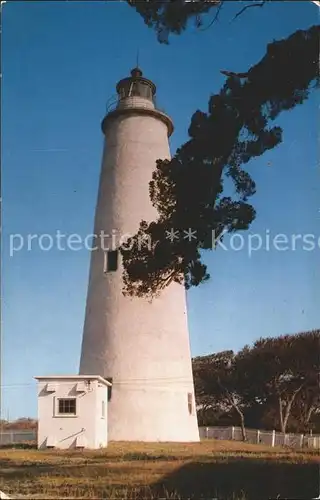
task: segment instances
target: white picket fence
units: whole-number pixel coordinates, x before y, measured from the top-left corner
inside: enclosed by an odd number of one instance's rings
[[[247,442],[254,444],[264,444],[272,447],[277,446],[287,447],[301,449],[301,448],[316,449],[320,451],[320,435],[308,435],[287,433],[285,434],[279,432],[251,429],[246,429]],[[231,440],[242,441],[241,427],[199,427],[200,439],[210,439]],[[2,430],[0,433],[0,446],[13,444],[35,442],[37,438],[36,430]]]
[[[269,431],[253,429],[246,429],[246,434],[247,442],[254,444],[262,444],[272,446],[278,446],[294,448],[300,448],[318,449],[320,452],[320,435],[310,435],[286,433],[282,433],[274,431]],[[231,440],[242,441],[241,427],[199,427],[200,439],[212,439]]]

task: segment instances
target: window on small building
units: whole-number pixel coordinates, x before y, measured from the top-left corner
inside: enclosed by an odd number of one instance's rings
[[[105,402],[103,399],[102,404],[102,416],[101,414],[102,418],[105,418]]]
[[[66,399],[58,399],[58,414],[63,415],[76,415],[76,398],[70,398]]]
[[[117,271],[118,267],[118,250],[111,250],[104,253],[104,272],[112,272]]]
[[[193,402],[192,393],[188,393],[188,410],[190,415],[194,414],[193,413]]]

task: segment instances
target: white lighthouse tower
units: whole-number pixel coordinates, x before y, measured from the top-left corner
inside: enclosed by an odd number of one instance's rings
[[[96,238],[96,250],[92,251],[80,366],[80,375],[98,374],[112,382],[108,406],[108,432],[110,441],[167,441],[186,442],[199,441],[188,330],[185,289],[181,285],[173,283],[151,302],[142,298],[123,296],[122,269],[120,255],[115,242],[125,235],[135,235],[141,220],[151,221],[157,219],[157,213],[151,203],[149,195],[149,183],[156,166],[156,159],[170,159],[168,138],[174,129],[171,119],[155,107],[155,85],[143,76],[139,68],[135,68],[130,75],[117,83],[117,105],[105,116],[102,125],[105,141],[95,219],[94,235],[99,235],[103,232],[110,235],[108,252],[105,238],[104,250]]]

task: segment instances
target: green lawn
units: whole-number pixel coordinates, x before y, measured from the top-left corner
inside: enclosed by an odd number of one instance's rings
[[[194,444],[144,443],[110,443],[107,449],[96,451],[39,451],[35,449],[0,449],[0,490],[16,498],[28,496],[32,498],[121,498],[127,499],[158,498],[212,498],[216,496],[221,500],[264,500],[273,497],[301,499],[311,498],[318,496],[320,456],[315,452],[299,452],[243,443],[213,440]]]

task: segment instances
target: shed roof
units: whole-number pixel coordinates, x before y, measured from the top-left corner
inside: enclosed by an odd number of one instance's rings
[[[105,379],[99,375],[51,375],[49,376],[34,376],[33,378],[39,381],[52,381],[57,380],[55,381],[64,380],[73,380],[77,381],[84,380],[97,380],[107,386],[112,386],[112,383]]]

